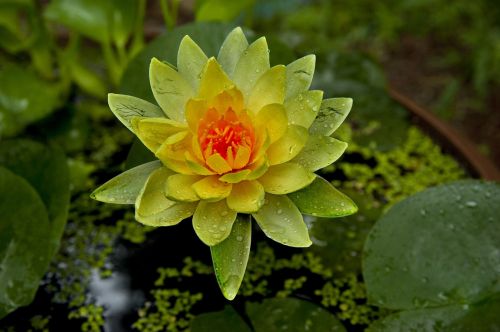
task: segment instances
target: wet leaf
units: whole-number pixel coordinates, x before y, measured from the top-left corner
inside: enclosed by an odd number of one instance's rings
[[[249,332],[251,331],[250,327],[246,324],[239,314],[230,306],[226,306],[222,311],[206,313],[197,316],[192,320],[191,325],[191,332],[232,332],[236,331],[241,332]]]
[[[19,307],[30,303],[33,299],[38,288],[40,280],[48,267],[53,249],[49,242],[55,240],[51,235],[51,227],[47,211],[43,201],[33,187],[23,178],[0,166],[0,194],[2,198],[0,204],[0,318]]]
[[[27,180],[30,184],[38,193],[43,202],[46,206],[50,223],[51,236],[50,243],[52,255],[57,249],[59,245],[59,240],[62,234],[66,222],[69,203],[69,172],[65,155],[56,146],[46,146],[37,142],[24,139],[22,140],[11,140],[5,141],[0,144],[0,165],[6,168]]]
[[[292,298],[285,298],[283,299],[267,299],[260,303],[247,303],[246,307],[248,315],[256,332],[277,331],[301,332],[305,331],[328,332],[338,331],[336,332],[346,331],[344,327],[336,317],[324,309],[310,302]]]
[[[0,137],[5,136],[12,136],[18,133],[28,125],[37,121],[45,117],[54,111],[60,104],[60,89],[58,85],[44,81],[38,77],[32,72],[15,64],[10,63],[6,63],[0,66]]]
[[[486,332],[497,331],[500,324],[500,318],[498,314],[500,311],[500,300],[497,298],[473,306],[467,305],[452,305],[443,307],[423,309],[410,310],[390,315],[381,320],[376,322],[369,327],[368,332],[384,332],[413,331],[432,332],[436,331],[449,332],[465,332],[469,331],[482,332]]]
[[[409,309],[467,303],[475,303],[497,290],[500,271],[500,185],[493,183],[469,180],[452,183],[429,189],[412,196],[393,206],[376,224],[369,234],[364,248],[363,271],[369,301],[373,304],[390,309]]]
[[[217,245],[210,247],[216,278],[224,296],[229,300],[233,300],[237,293],[243,279],[245,272],[249,256],[251,240],[251,221],[249,216],[239,215],[234,223],[230,235],[222,242]]]

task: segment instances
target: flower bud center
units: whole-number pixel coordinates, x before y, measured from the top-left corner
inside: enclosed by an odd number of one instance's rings
[[[225,160],[233,160],[241,147],[247,147],[251,151],[254,141],[254,135],[252,126],[243,122],[232,108],[228,108],[222,115],[214,109],[208,110],[205,118],[201,122],[198,131],[198,135],[199,143],[205,159],[216,153],[220,154]]]

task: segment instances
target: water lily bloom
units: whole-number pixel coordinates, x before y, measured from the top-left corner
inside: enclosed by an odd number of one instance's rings
[[[301,213],[325,217],[336,217],[353,213],[358,209],[351,200],[314,172],[336,161],[348,145],[330,136],[347,116],[353,101],[348,98],[323,99],[323,91],[309,90],[315,66],[315,55],[308,55],[289,64],[270,67],[268,47],[264,36],[249,45],[241,29],[236,27],[226,38],[217,57],[208,57],[190,37],[186,36],[180,43],[176,66],[152,58],[149,75],[152,91],[158,105],[131,96],[115,94],[109,94],[109,106],[118,119],[137,136],[140,140],[159,159],[131,169],[110,180],[95,191],[91,197],[103,202],[127,204],[135,204],[135,218],[141,223],[154,226],[167,226],[174,225],[191,216],[194,229],[200,240],[210,247],[217,279],[224,295],[229,299],[234,298],[241,283],[247,263],[250,246],[252,218],[269,238],[285,245],[296,247],[306,247],[312,245]]]

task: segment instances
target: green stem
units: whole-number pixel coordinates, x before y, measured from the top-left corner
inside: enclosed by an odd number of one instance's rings
[[[170,29],[171,28],[173,23],[170,15],[168,3],[168,0],[160,0],[160,3],[163,17],[164,21],[166,27]]]
[[[133,34],[133,38],[129,53],[129,60],[133,57],[143,48],[144,44],[144,23],[146,7],[146,0],[138,0],[138,8],[137,20],[136,20]]]
[[[102,42],[101,45],[108,72],[111,82],[114,86],[118,86],[121,76],[121,71],[119,63],[110,43],[108,42]]]

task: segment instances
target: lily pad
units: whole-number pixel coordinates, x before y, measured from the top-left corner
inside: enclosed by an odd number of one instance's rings
[[[489,296],[498,289],[498,282],[500,275],[500,189],[499,184],[468,180],[440,186],[423,191],[396,204],[379,220],[369,234],[364,248],[363,271],[369,301],[378,306],[393,309],[412,309],[459,304],[472,304]]]
[[[191,327],[191,332],[232,332],[236,331],[241,332],[249,332],[252,330],[250,328],[241,317],[235,310],[232,306],[227,306],[221,311],[217,312],[205,313],[197,316],[192,320]]]
[[[324,309],[310,302],[292,298],[276,299],[266,299],[261,303],[247,303],[246,309],[255,331],[261,332],[270,331],[278,331],[301,332],[305,331],[328,332],[337,332],[346,331],[344,327],[336,317]]]
[[[0,146],[0,165],[5,175],[0,175],[3,185],[0,189],[2,199],[0,212],[0,284],[8,289],[0,291],[7,297],[0,298],[0,317],[20,306],[29,304],[33,298],[38,287],[40,280],[45,272],[52,257],[57,251],[67,218],[69,199],[69,174],[65,156],[58,148],[45,146],[39,143],[27,140],[12,140],[3,142]]]
[[[48,214],[43,201],[33,187],[23,178],[0,166],[0,192],[2,198],[0,202],[0,319],[18,307],[31,303],[33,299],[41,279],[47,268],[50,261],[52,248],[47,244],[51,239],[50,233],[51,229]]]
[[[369,327],[368,332],[382,332],[413,331],[432,332],[436,331],[451,332],[465,332],[469,331],[482,332],[498,331],[500,324],[500,318],[498,314],[500,311],[500,300],[498,299],[484,302],[474,306],[464,305],[455,305],[436,308],[410,310],[390,315],[381,320],[376,322]]]

